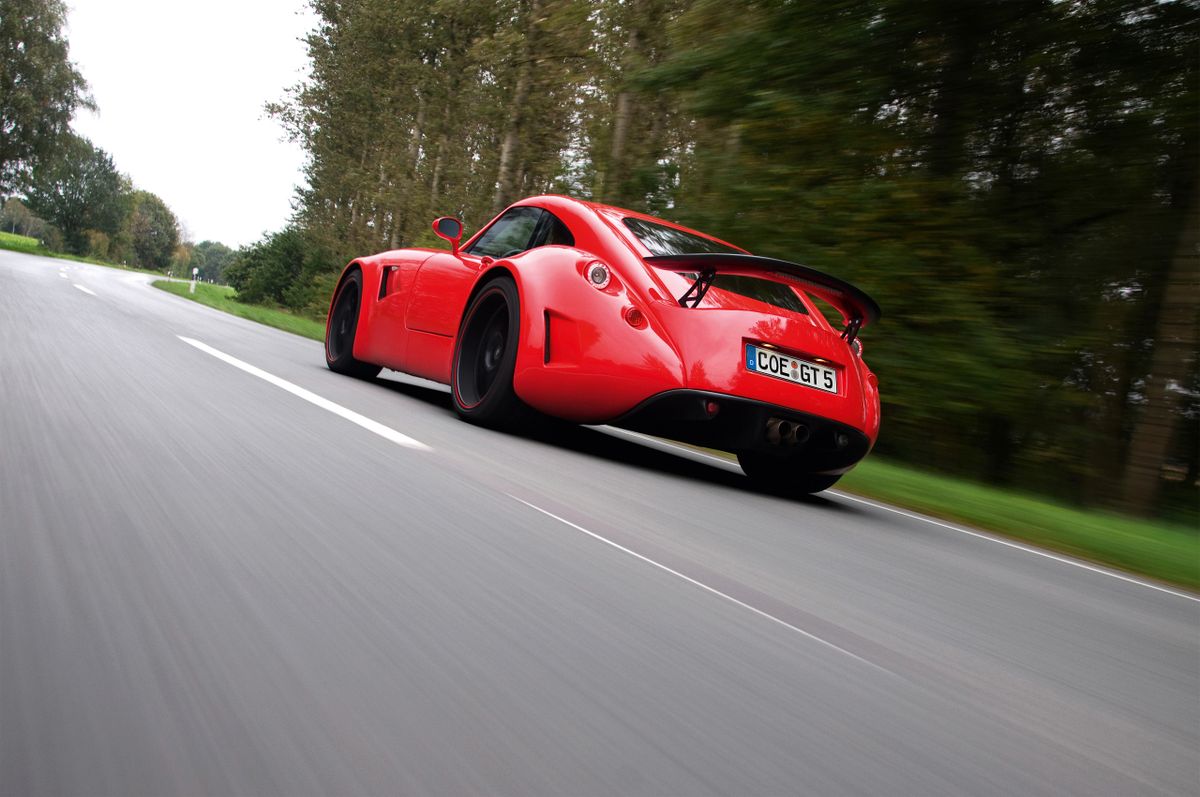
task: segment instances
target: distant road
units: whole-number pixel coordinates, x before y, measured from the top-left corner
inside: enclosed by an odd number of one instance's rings
[[[141,275],[0,251],[0,795],[922,795],[1195,795],[1200,787],[1200,603],[1193,595],[1139,583],[835,494],[795,502],[757,494],[732,464],[677,454],[594,429],[551,430],[534,440],[474,428],[455,419],[444,389],[394,374],[363,383],[327,371],[319,344],[214,311],[152,289]]]

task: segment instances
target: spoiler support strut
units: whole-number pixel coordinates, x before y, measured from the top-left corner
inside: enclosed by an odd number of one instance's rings
[[[863,319],[855,317],[851,319],[847,324],[842,333],[840,338],[845,339],[848,345],[852,345],[856,339],[859,332],[863,324]]]
[[[698,306],[713,283],[716,277],[716,271],[712,269],[707,269],[700,272],[691,286],[678,300],[681,307],[689,307],[689,301],[691,302],[690,307],[694,309]]]

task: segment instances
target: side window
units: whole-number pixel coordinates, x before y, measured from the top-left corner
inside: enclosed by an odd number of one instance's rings
[[[531,207],[517,207],[511,209],[504,214],[467,250],[470,254],[498,258],[512,255],[523,251],[530,247],[535,230],[545,211]]]
[[[572,234],[565,224],[551,213],[546,211],[537,230],[533,246],[553,245],[574,246],[575,242]]]

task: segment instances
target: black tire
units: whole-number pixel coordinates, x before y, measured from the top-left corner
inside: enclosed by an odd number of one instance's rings
[[[354,359],[353,348],[362,297],[362,273],[356,270],[347,275],[338,288],[327,325],[325,344],[326,361],[329,368],[335,372],[365,379],[373,378],[381,371],[381,367]]]
[[[518,290],[513,280],[505,275],[487,282],[472,299],[463,317],[456,343],[452,362],[451,385],[454,408],[463,419],[476,424],[496,427],[517,425],[526,416],[526,409],[513,390],[513,376],[519,341],[520,313]]]
[[[757,452],[740,452],[737,461],[745,473],[755,484],[772,493],[787,495],[801,495],[817,493],[830,488],[840,479],[840,475],[800,472],[795,469],[795,465],[786,458]]]

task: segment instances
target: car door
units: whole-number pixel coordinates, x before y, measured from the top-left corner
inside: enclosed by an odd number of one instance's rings
[[[531,247],[540,228],[539,224],[547,214],[543,209],[527,206],[512,207],[503,214],[467,249],[455,256],[450,253],[438,253],[427,259],[418,270],[405,322],[410,330],[451,337],[456,334],[468,295],[480,268],[487,262],[516,255]]]

